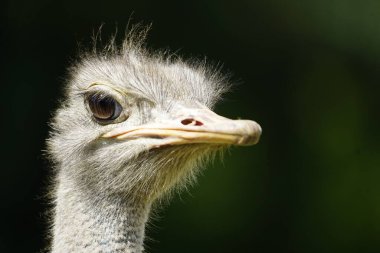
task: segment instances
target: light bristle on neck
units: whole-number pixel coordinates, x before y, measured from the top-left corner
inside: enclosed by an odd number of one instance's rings
[[[104,252],[119,252],[138,253],[143,251],[143,247],[145,224],[148,219],[150,208],[150,203],[131,203],[124,199],[110,196],[104,197],[98,194],[87,195],[77,191],[64,182],[60,182],[58,188],[55,212],[52,253],[56,253],[79,252],[83,253]]]

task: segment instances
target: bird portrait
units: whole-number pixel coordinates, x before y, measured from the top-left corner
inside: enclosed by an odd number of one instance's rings
[[[310,0],[230,1],[226,0],[162,1],[147,0],[109,1],[93,0],[89,1],[5,0],[0,9],[0,72],[1,157],[0,174],[0,253],[112,253],[117,252],[184,253],[380,253],[380,98],[380,1]]]
[[[100,252],[105,253],[118,252],[139,253],[144,251],[145,228],[155,203],[192,183],[207,161],[211,160],[220,152],[231,146],[248,146],[258,143],[261,133],[261,126],[254,121],[241,119],[228,119],[213,112],[214,107],[231,85],[229,79],[221,73],[220,68],[201,60],[187,60],[167,51],[153,51],[146,46],[145,39],[149,28],[134,26],[127,34],[121,46],[112,41],[102,49],[97,48],[81,53],[76,62],[70,67],[64,90],[64,95],[51,121],[51,128],[47,143],[47,153],[52,165],[51,195],[53,206],[51,221],[51,253],[84,252]]]

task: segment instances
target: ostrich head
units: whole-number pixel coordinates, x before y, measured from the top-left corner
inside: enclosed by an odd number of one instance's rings
[[[139,34],[133,33],[128,36],[121,48],[110,46],[107,50],[84,55],[71,70],[71,75],[66,88],[66,96],[62,106],[58,110],[52,123],[52,132],[48,141],[49,153],[57,168],[56,187],[55,193],[57,201],[55,228],[65,232],[63,219],[78,219],[80,215],[73,214],[69,211],[70,207],[92,205],[106,209],[114,203],[125,203],[129,206],[143,206],[148,205],[174,187],[192,179],[203,161],[222,148],[231,145],[251,145],[257,143],[261,132],[260,126],[252,121],[227,119],[210,111],[228,85],[226,79],[216,71],[207,67],[202,63],[188,63],[177,57],[170,57],[163,53],[153,54],[143,47],[144,31]],[[67,199],[65,206],[60,212],[59,203],[60,199]],[[119,211],[113,209],[106,214],[108,219],[113,219],[111,213]],[[82,213],[90,212],[91,208],[82,207]],[[105,200],[108,204],[102,205]]]

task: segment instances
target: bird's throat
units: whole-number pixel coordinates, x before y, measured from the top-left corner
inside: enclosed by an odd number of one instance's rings
[[[97,193],[87,193],[79,191],[68,182],[59,182],[56,194],[56,203],[53,231],[52,253],[56,253],[79,252],[84,253],[101,252],[105,253],[118,252],[138,253],[143,251],[143,244],[145,225],[147,221],[150,208],[150,204],[132,203],[125,199],[107,196]]]

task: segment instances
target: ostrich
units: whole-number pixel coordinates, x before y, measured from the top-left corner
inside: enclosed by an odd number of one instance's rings
[[[145,225],[148,219],[152,204],[166,196],[174,189],[193,181],[197,172],[204,162],[216,152],[231,145],[243,146],[257,144],[261,133],[261,128],[256,122],[247,120],[233,120],[222,117],[211,111],[217,101],[228,85],[228,81],[214,68],[207,67],[204,62],[190,62],[164,52],[154,54],[145,47],[145,37],[148,29],[135,29],[128,33],[121,47],[117,47],[113,42],[103,50],[85,53],[71,69],[65,91],[65,96],[51,123],[51,131],[47,141],[48,153],[55,169],[52,194],[54,204],[51,231],[51,252],[56,253],[79,252],[124,252],[135,253],[144,252],[143,244]]]

